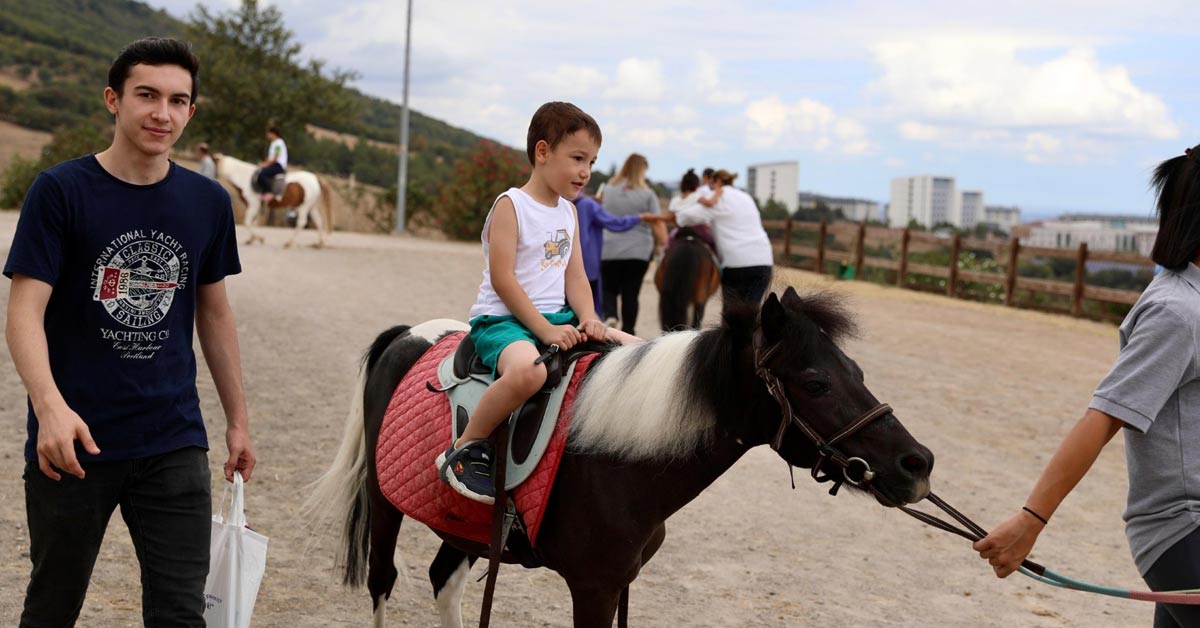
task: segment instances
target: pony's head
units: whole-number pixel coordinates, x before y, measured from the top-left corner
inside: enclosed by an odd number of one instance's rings
[[[829,294],[813,294],[802,297],[789,287],[781,298],[772,293],[760,307],[751,343],[757,373],[778,411],[777,421],[771,421],[768,441],[788,463],[813,469],[813,477],[848,483],[857,488],[870,491],[882,505],[893,506],[920,501],[929,493],[933,454],[912,437],[887,406],[881,404],[865,385],[863,370],[838,347],[838,341],[854,332],[854,324],[837,296]]]

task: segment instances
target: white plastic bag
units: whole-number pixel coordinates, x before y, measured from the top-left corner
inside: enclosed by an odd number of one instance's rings
[[[233,474],[233,495],[230,503],[226,498],[230,490],[227,484],[217,513],[212,517],[211,534],[210,568],[205,587],[206,607],[204,617],[208,628],[248,628],[251,624],[251,617],[259,586],[265,570],[268,538],[246,527],[244,509],[244,484],[240,472]],[[225,508],[228,504],[229,508],[226,518]]]

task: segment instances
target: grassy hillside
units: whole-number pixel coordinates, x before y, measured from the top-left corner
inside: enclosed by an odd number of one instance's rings
[[[132,0],[0,0],[0,119],[31,129],[49,131],[94,120],[108,119],[98,101],[106,82],[107,67],[117,50],[130,41],[143,36],[180,36],[185,30],[184,23],[164,12]],[[329,139],[289,138],[295,161],[313,168],[347,175],[353,172],[360,181],[385,185],[394,180],[397,166],[395,153],[363,145],[354,149]],[[448,173],[450,165],[483,138],[413,110],[410,117],[411,148],[410,178],[415,184],[423,180],[431,184]],[[400,106],[350,89],[358,105],[358,115],[348,123],[332,124],[315,119],[312,123],[335,131],[391,143],[398,142]]]

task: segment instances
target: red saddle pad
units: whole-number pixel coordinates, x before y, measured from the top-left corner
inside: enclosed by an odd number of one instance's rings
[[[440,362],[455,351],[465,333],[457,332],[444,337],[422,356],[400,382],[385,413],[375,454],[381,492],[388,500],[406,515],[432,528],[462,538],[486,544],[490,543],[491,507],[462,497],[438,478],[434,463],[437,456],[449,446],[451,438],[451,410],[447,394],[428,390],[426,382],[437,384],[437,370]],[[546,451],[529,478],[510,492],[532,544],[536,545],[537,535],[548,499],[565,446],[575,398],[584,375],[597,354],[591,354],[579,359],[566,393],[555,430]]]

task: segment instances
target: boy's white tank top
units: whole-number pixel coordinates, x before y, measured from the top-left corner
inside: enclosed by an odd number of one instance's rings
[[[519,188],[513,187],[496,198],[508,197],[514,205],[518,226],[518,240],[514,270],[517,281],[538,311],[544,313],[558,312],[566,304],[565,289],[565,275],[574,242],[575,219],[570,202],[562,198],[552,207],[541,204]],[[489,227],[495,207],[495,202],[485,222],[482,239],[485,266],[475,305],[470,309],[469,318],[485,315],[511,315],[512,313],[493,289],[490,265]]]

